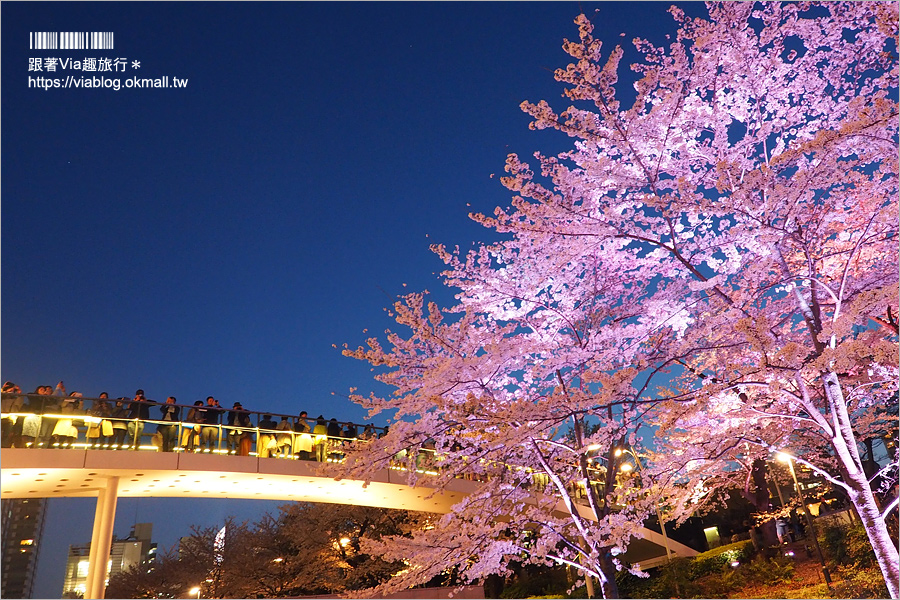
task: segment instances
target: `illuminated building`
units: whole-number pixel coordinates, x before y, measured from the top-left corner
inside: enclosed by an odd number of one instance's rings
[[[109,578],[132,567],[143,565],[147,567],[155,560],[157,544],[151,542],[152,528],[152,523],[139,523],[134,526],[129,536],[124,539],[118,539],[114,537],[107,566],[106,584]],[[90,549],[90,543],[85,544],[69,546],[62,597],[71,597],[84,594],[86,590]]]
[[[0,598],[31,598],[46,509],[46,499],[33,499],[12,499],[0,501],[0,509],[2,513],[2,563],[0,567],[0,576],[2,583],[0,590]]]

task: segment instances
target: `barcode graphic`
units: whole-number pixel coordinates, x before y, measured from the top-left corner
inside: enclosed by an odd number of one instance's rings
[[[54,50],[61,49],[114,49],[114,32],[30,32],[30,49],[50,49]]]

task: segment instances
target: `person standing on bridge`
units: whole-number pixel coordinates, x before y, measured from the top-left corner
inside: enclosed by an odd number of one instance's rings
[[[50,392],[45,392],[48,386],[37,386],[34,393],[26,396],[26,401],[23,410],[27,413],[33,413],[19,419],[18,418],[14,434],[16,441],[16,447],[37,447],[38,439],[42,425],[42,412],[43,400],[42,396],[46,395]]]
[[[315,458],[319,462],[325,462],[327,449],[327,423],[321,414],[316,420],[316,424],[313,429]]]
[[[288,458],[292,458],[293,438],[293,429],[288,416],[282,416],[276,428],[281,432],[277,436],[277,449],[279,457]]]
[[[84,396],[79,392],[72,392],[63,401],[59,410],[59,413],[66,416],[57,420],[57,422],[52,433],[54,445],[60,448],[70,449],[76,441],[78,436],[78,430],[75,424],[75,419],[70,416],[76,414],[83,414],[82,405],[83,401],[80,399]]]
[[[20,395],[22,390],[14,382],[6,381],[2,387],[2,412],[5,414],[16,413],[21,411],[24,405],[24,397]],[[5,417],[2,421],[2,433],[0,433],[1,446],[4,448],[10,448],[13,444],[13,436],[14,426],[17,421],[21,421],[22,417]]]
[[[170,395],[161,407],[161,419],[164,423],[157,425],[157,431],[162,437],[161,451],[165,452],[172,452],[177,442],[178,429],[177,422],[180,421],[180,407],[176,406],[176,398]]]
[[[277,446],[275,434],[277,427],[276,423],[272,420],[271,415],[265,414],[258,424],[259,430],[257,449],[257,453],[258,457],[263,458],[270,457]]]
[[[63,381],[59,381],[55,389],[50,386],[41,386],[42,392],[38,392],[45,396],[52,396],[55,398],[42,398],[40,414],[47,415],[58,414],[61,407],[59,398],[66,396],[66,389]],[[40,420],[40,432],[35,445],[48,448],[52,447],[53,434],[58,418],[49,416],[43,416]]]
[[[184,422],[182,437],[182,445],[186,452],[195,452],[196,448],[199,443],[200,433],[200,424],[205,417],[205,409],[201,400],[197,400],[189,411]]]
[[[310,460],[313,448],[313,443],[310,426],[307,421],[307,411],[301,411],[294,423],[293,429],[296,434],[294,440],[294,452],[299,460]]]
[[[127,426],[131,447],[136,450],[140,448],[141,437],[144,429],[144,421],[150,418],[150,402],[145,398],[143,389],[139,389],[135,392],[135,396],[130,405],[128,417],[130,420]]]
[[[229,427],[227,439],[227,448],[229,454],[249,455],[249,451],[245,454],[242,453],[241,447],[242,439],[250,437],[252,443],[252,435],[248,430],[252,428],[252,424],[249,413],[244,410],[240,402],[235,402],[232,410],[228,412],[226,424]]]
[[[207,396],[203,424],[201,428],[201,439],[200,443],[201,449],[205,448],[205,451],[210,453],[215,451],[219,442],[219,419],[222,409],[216,399],[212,396]]]
[[[86,439],[89,444],[91,449],[101,449],[112,441],[112,424],[105,418],[110,416],[112,411],[108,401],[108,392],[101,392],[97,400],[95,400],[92,407],[88,413]]]
[[[108,438],[110,449],[123,449],[125,444],[125,438],[127,430],[127,421],[129,412],[125,405],[128,400],[125,396],[117,400],[114,407],[111,412],[112,436]]]
[[[360,434],[359,439],[367,441],[373,440],[377,438],[374,426],[371,422],[365,426],[363,432]]]

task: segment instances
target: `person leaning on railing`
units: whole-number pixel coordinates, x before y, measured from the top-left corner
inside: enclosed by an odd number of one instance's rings
[[[327,423],[322,415],[319,416],[313,429],[313,439],[315,460],[319,462],[325,462],[326,451],[327,447]]]
[[[113,431],[112,424],[107,418],[112,414],[112,407],[109,405],[107,392],[101,392],[98,399],[94,401],[92,408],[88,412],[88,416],[85,420],[88,425],[86,435],[86,440],[92,449],[102,448],[112,443]]]
[[[360,434],[359,439],[366,440],[366,441],[376,439],[377,435],[374,429],[374,425],[370,423],[370,424],[365,425],[363,432]]]
[[[294,438],[294,446],[293,450],[298,459],[303,460],[312,460],[313,440],[311,433],[311,428],[307,421],[307,411],[300,411],[298,418],[294,421],[293,429],[296,434]]]
[[[14,431],[15,445],[18,447],[36,447],[39,442],[43,419],[42,415],[44,410],[44,397],[49,396],[52,392],[51,386],[37,386],[33,395],[27,395],[25,404],[23,409],[28,415],[17,421]]]
[[[194,406],[189,410],[184,422],[182,436],[181,445],[186,452],[195,452],[200,440],[200,423],[205,414],[202,401],[199,400],[194,402]]]
[[[269,414],[264,414],[263,419],[259,421],[258,425],[259,431],[257,447],[257,455],[261,458],[265,458],[273,456],[273,452],[277,446],[276,436],[275,433],[277,426]]]
[[[52,446],[62,448],[72,448],[78,437],[78,432],[75,415],[80,415],[84,414],[82,402],[81,398],[84,396],[79,392],[73,392],[65,398],[64,398],[59,409],[59,415],[65,415],[57,420],[51,435]]]
[[[110,416],[110,420],[113,432],[109,444],[109,449],[123,449],[125,446],[125,440],[127,429],[129,414],[129,408],[125,405],[128,400],[125,396],[117,400]]]
[[[280,432],[277,436],[277,455],[284,458],[290,458],[292,455],[293,441],[293,430],[292,425],[287,416],[282,416],[277,426],[278,431]]]
[[[58,418],[50,415],[58,414],[60,409],[60,398],[66,395],[66,390],[63,381],[59,381],[54,389],[49,386],[41,386],[42,392],[38,392],[45,397],[41,399],[41,406],[39,411],[34,411],[47,416],[40,417],[39,433],[35,442],[36,445],[48,448],[52,446],[53,434]]]
[[[229,454],[237,454],[249,457],[250,449],[252,445],[252,434],[249,430],[253,427],[249,412],[244,410],[240,402],[235,402],[232,410],[228,412],[226,423],[228,427],[227,442],[227,449]]]
[[[180,420],[180,407],[176,406],[176,398],[173,396],[169,396],[164,404],[160,406],[162,423],[157,425],[157,432],[161,437],[161,451],[166,452],[172,452],[177,444],[178,430],[178,423]]]
[[[200,445],[205,451],[210,453],[215,451],[218,444],[219,422],[219,418],[220,414],[223,410],[216,399],[212,396],[208,396],[206,400],[207,404],[204,408],[201,430]]]
[[[328,423],[326,430],[328,438],[328,442],[327,459],[334,461],[340,461],[343,457],[343,451],[342,428],[335,418],[331,418]]]
[[[146,399],[142,389],[138,389],[135,393],[135,396],[131,403],[128,417],[130,420],[127,426],[131,448],[134,449],[139,449],[141,444],[141,438],[144,426],[144,422],[150,418],[150,406],[151,402]]]
[[[21,412],[24,405],[25,398],[21,395],[21,388],[12,382],[8,381],[2,385],[2,400],[0,400],[0,410],[3,414],[10,415],[16,413]],[[9,448],[13,446],[15,425],[17,421],[21,421],[22,417],[10,416],[3,418],[0,422],[2,426],[2,430],[0,430],[0,447]]]

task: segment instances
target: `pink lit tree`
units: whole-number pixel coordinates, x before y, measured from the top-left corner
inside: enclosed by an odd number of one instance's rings
[[[522,103],[535,129],[557,129],[575,139],[572,149],[557,156],[536,155],[537,169],[511,154],[502,183],[516,194],[510,207],[471,217],[502,236],[465,254],[442,247],[433,248],[446,264],[445,283],[459,290],[456,305],[444,310],[415,293],[395,305],[392,315],[404,330],[345,353],[379,367],[378,380],[397,388],[389,398],[354,396],[374,413],[393,409],[397,421],[374,449],[350,457],[348,473],[363,476],[401,450],[439,487],[460,476],[487,480],[483,487],[416,539],[399,541],[392,551],[410,564],[392,585],[400,587],[426,580],[449,568],[466,580],[504,570],[509,561],[566,563],[599,580],[604,597],[616,596],[613,569],[641,521],[662,501],[666,520],[685,518],[718,487],[751,480],[754,466],[783,450],[845,492],[864,525],[892,597],[898,597],[898,554],[885,523],[898,499],[877,500],[860,458],[859,444],[885,426],[883,408],[898,391],[897,7],[896,3],[709,3],[708,18],[689,18],[673,6],[678,32],[665,48],[637,38],[634,93],[618,87],[621,47],[604,53],[587,17],[577,19],[581,39],[563,44],[573,63],[555,73],[571,103],[559,113],[546,102]],[[640,478],[621,479],[616,449],[643,447],[650,459]],[[434,444],[436,465],[422,467],[423,446]],[[882,468],[878,481],[896,481],[897,463]],[[422,475],[409,468],[410,483],[421,483]]]

